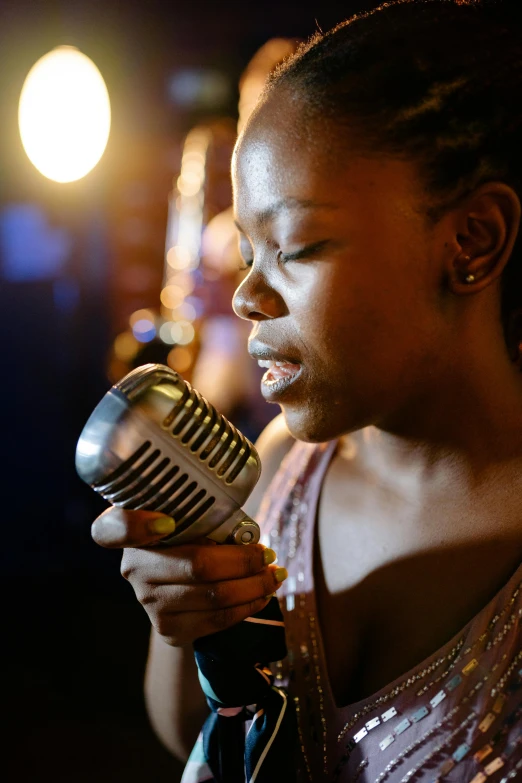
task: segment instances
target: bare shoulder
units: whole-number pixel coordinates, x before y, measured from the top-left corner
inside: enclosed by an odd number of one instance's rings
[[[287,428],[282,412],[270,422],[261,433],[255,444],[256,449],[261,459],[262,469],[261,475],[252,493],[243,507],[246,513],[255,518],[263,496],[271,481],[280,466],[283,459],[296,441]]]

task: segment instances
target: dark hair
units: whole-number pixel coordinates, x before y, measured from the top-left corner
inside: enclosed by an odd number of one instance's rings
[[[350,135],[359,151],[416,159],[427,198],[425,216],[433,224],[482,182],[498,180],[508,183],[522,199],[522,44],[520,18],[522,0],[510,3],[472,0],[396,0],[355,15],[328,32],[316,34],[277,69],[266,84],[265,100],[276,87],[284,86],[299,94],[307,114],[329,118],[335,123],[350,122]],[[522,306],[522,241],[519,234],[502,280],[502,313],[505,330],[509,315]]]

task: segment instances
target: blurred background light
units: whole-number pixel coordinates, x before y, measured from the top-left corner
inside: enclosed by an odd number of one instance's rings
[[[177,328],[179,336],[177,338],[176,342],[181,345],[187,345],[193,341],[195,336],[195,331],[194,327],[191,322],[185,321],[178,321],[175,325]]]
[[[182,302],[185,296],[183,288],[177,285],[172,284],[164,287],[160,295],[161,302],[166,308],[173,309],[177,308]]]
[[[109,95],[101,73],[92,61],[73,46],[60,46],[40,58],[31,69],[24,83],[21,94],[18,113],[20,134],[25,151],[33,164],[47,178],[63,183],[78,180],[87,174],[99,161],[104,151],[109,137],[111,116]]]
[[[173,322],[169,321],[164,322],[159,330],[159,336],[162,341],[167,344],[173,344],[176,342],[175,338],[172,333]]]
[[[182,373],[186,372],[192,364],[193,357],[190,351],[186,348],[177,346],[170,351],[167,358],[167,362],[170,367],[177,372]]]
[[[156,329],[153,322],[147,319],[140,319],[133,324],[132,328],[132,332],[135,338],[140,342],[144,343],[152,341],[156,334]]]
[[[191,256],[189,250],[182,246],[174,246],[168,250],[166,257],[167,262],[169,266],[176,270],[182,270],[187,268],[191,262]]]
[[[174,104],[187,108],[195,108],[216,109],[229,100],[234,91],[235,87],[231,82],[227,75],[217,70],[208,68],[184,68],[173,74],[169,80],[168,89],[169,96]]]
[[[119,334],[114,341],[114,354],[120,361],[127,362],[131,361],[139,350],[139,342],[130,331],[127,331]]]
[[[186,301],[177,308],[173,310],[172,314],[173,320],[185,320],[190,322],[195,321],[197,317],[196,310],[193,304]]]
[[[154,324],[155,319],[155,315],[152,310],[148,309],[139,309],[132,314],[129,319],[129,323],[131,327],[132,327],[140,321],[144,320],[150,322]]]

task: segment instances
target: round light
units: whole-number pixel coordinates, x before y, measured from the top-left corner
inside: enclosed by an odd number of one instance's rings
[[[170,321],[165,321],[160,328],[159,332],[159,336],[162,341],[167,344],[174,344],[176,341],[172,334],[172,329],[173,323]]]
[[[115,339],[113,349],[114,347],[114,353],[117,359],[124,362],[132,360],[138,352],[139,347],[139,343],[131,332],[127,331],[118,335]]]
[[[174,246],[168,250],[166,257],[167,262],[173,269],[180,270],[186,269],[191,264],[191,255],[189,249],[182,246]]]
[[[203,179],[195,173],[191,172],[187,172],[180,175],[177,180],[177,187],[181,195],[189,197],[197,194],[201,188]]]
[[[60,46],[43,56],[31,69],[23,85],[18,111],[20,134],[24,148],[30,160],[41,173],[49,179],[64,183],[77,180],[86,175],[99,161],[105,149],[109,136],[111,116],[109,97],[105,83],[98,69],[90,59],[73,46]]]
[[[180,343],[183,338],[183,329],[180,322],[172,322],[171,327],[171,338],[174,343]]]
[[[178,321],[177,325],[181,331],[181,336],[175,341],[181,345],[186,345],[192,342],[195,336],[195,330],[192,324],[186,321]]]
[[[168,353],[167,362],[170,367],[176,371],[182,373],[186,372],[189,369],[192,362],[192,355],[188,349],[180,347],[175,347]]]
[[[142,319],[135,322],[132,327],[132,331],[135,338],[140,342],[144,343],[149,342],[155,338],[156,330],[154,325],[149,319]]]
[[[131,314],[129,321],[130,326],[132,327],[139,321],[145,320],[152,323],[154,326],[155,317],[154,313],[149,309],[140,309]]]
[[[172,284],[165,286],[161,292],[160,297],[161,302],[167,309],[174,309],[180,305],[183,301],[185,294],[182,288],[176,285]]]

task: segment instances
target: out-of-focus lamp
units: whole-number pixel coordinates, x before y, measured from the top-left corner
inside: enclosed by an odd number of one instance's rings
[[[109,95],[101,73],[91,60],[76,48],[71,46],[59,46],[38,60],[29,72],[22,89],[18,113],[20,134],[25,151],[33,164],[46,178],[63,183],[78,180],[91,171],[101,158],[109,137],[111,116]]]

